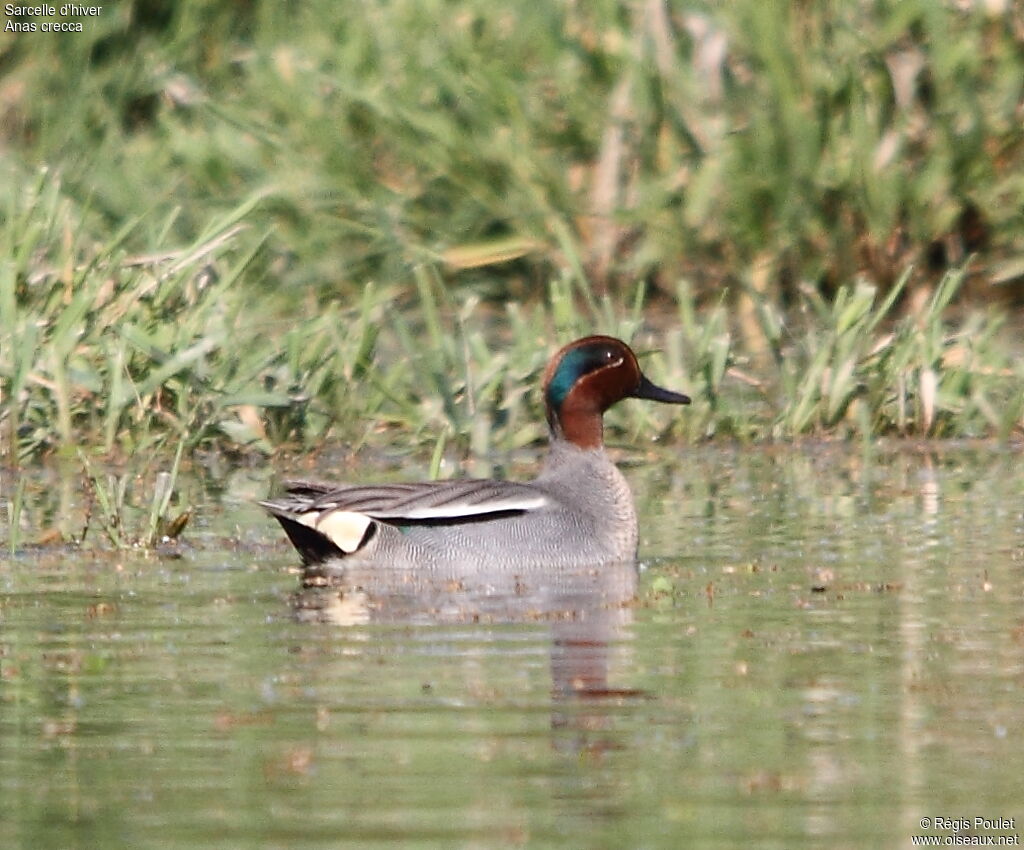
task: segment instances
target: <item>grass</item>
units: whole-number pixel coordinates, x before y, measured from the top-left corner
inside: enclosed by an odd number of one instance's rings
[[[117,549],[140,549],[149,550],[172,543],[179,537],[190,519],[191,511],[186,509],[172,517],[168,513],[174,495],[185,443],[179,442],[170,471],[160,471],[155,475],[147,513],[133,510],[137,501],[129,502],[129,491],[138,476],[136,470],[117,475],[108,473],[105,477],[95,470],[87,455],[79,453],[85,476],[85,489],[87,496],[86,518],[82,532],[75,542],[81,547],[95,518],[108,544]],[[134,512],[142,515],[134,529],[129,518]]]
[[[253,220],[258,232],[273,230],[272,249],[279,256],[272,283],[302,296],[355,301],[367,280],[407,285],[417,263],[438,263],[448,283],[496,298],[532,296],[564,272],[595,287],[627,299],[637,279],[670,297],[685,276],[705,304],[757,274],[772,299],[795,298],[806,281],[830,296],[861,272],[883,290],[913,266],[909,289],[929,286],[975,251],[979,290],[1024,279],[1024,56],[1018,48],[1024,19],[1018,5],[910,0],[786,6],[755,2],[672,4],[515,4],[498,10],[477,0],[376,0],[351,8],[322,0],[291,6],[259,1],[236,8],[185,0],[172,6],[115,4],[73,37],[25,38],[0,34],[5,66],[3,141],[17,163],[47,162],[63,171],[66,191],[81,203],[94,231],[111,232],[151,211],[178,210],[167,224],[172,245],[192,244],[215,218],[258,194],[267,200]],[[147,229],[128,234],[129,251],[150,251]]]
[[[161,14],[126,4],[111,7],[74,38],[6,38],[0,229],[0,455],[15,465],[56,455],[167,456],[171,447],[264,453],[340,441],[354,448],[423,451],[436,472],[447,453],[485,455],[540,443],[545,434],[535,386],[554,344],[602,331],[633,341],[653,379],[692,394],[696,403],[684,413],[631,403],[609,414],[613,441],[662,440],[992,436],[1006,441],[1024,428],[1024,378],[1006,322],[1014,282],[1024,278],[1024,93],[1019,10],[907,0],[795,11],[745,0],[679,11],[663,4],[490,8],[471,1],[366,3],[356,15],[323,1],[292,7],[262,2],[230,11],[188,0]],[[442,13],[453,23],[428,40],[418,35]]]
[[[438,264],[418,264],[410,282],[416,297],[396,308],[397,289],[368,286],[352,308],[291,305],[281,294],[254,301],[249,293],[267,271],[266,236],[246,225],[259,201],[248,202],[213,221],[197,241],[180,248],[158,242],[146,256],[129,255],[122,247],[130,228],[101,243],[86,232],[57,180],[45,173],[24,187],[8,210],[0,298],[3,302],[0,421],[9,462],[86,449],[117,457],[162,452],[167,446],[267,453],[281,446],[310,447],[332,438],[359,447],[419,446],[433,451],[435,468],[446,449],[480,455],[539,443],[545,434],[536,385],[554,343],[595,332],[612,333],[636,344],[653,379],[691,393],[696,403],[684,414],[647,405],[622,405],[609,415],[612,436],[695,440],[718,436],[743,440],[790,439],[806,435],[1012,436],[1022,427],[1022,376],[998,334],[1002,320],[997,312],[968,312],[954,321],[947,310],[965,279],[964,269],[946,274],[921,312],[910,317],[896,309],[911,271],[885,292],[862,280],[842,286],[830,302],[808,285],[788,313],[750,287],[761,346],[740,339],[728,301],[701,310],[691,285],[683,279],[675,292],[676,313],[655,330],[647,320],[645,284],[638,284],[626,304],[608,293],[598,294],[570,273],[552,281],[543,302],[496,307],[473,294],[452,293]]]
[[[1018,438],[1024,428],[1024,373],[1001,332],[1005,315],[994,309],[950,312],[967,270],[947,273],[918,314],[898,308],[911,271],[886,291],[859,279],[841,287],[830,301],[809,285],[787,312],[752,287],[746,291],[760,344],[740,332],[729,298],[704,308],[687,279],[678,282],[671,313],[652,323],[645,283],[638,284],[627,301],[595,291],[569,273],[552,280],[542,301],[497,306],[473,293],[452,292],[438,263],[416,265],[409,288],[368,286],[351,308],[292,303],[283,293],[253,300],[250,287],[268,273],[267,238],[247,224],[257,203],[245,204],[213,221],[200,240],[178,248],[163,234],[145,256],[127,253],[124,232],[103,242],[90,233],[53,175],[43,174],[19,187],[0,233],[8,249],[0,277],[0,445],[6,465],[31,463],[53,456],[79,459],[87,509],[82,532],[61,527],[58,539],[82,545],[91,526],[100,529],[91,539],[117,549],[154,549],[179,536],[189,518],[187,506],[170,511],[180,462],[199,449],[241,455],[315,448],[333,440],[358,451],[412,451],[430,458],[431,475],[439,475],[445,458],[484,457],[542,443],[546,429],[536,387],[554,344],[597,331],[631,340],[652,380],[690,393],[695,403],[685,411],[637,403],[618,405],[607,415],[609,442],[650,451],[657,443],[719,439],[746,441],[892,436]],[[10,551],[24,544],[24,480],[14,476],[4,491]],[[103,472],[107,458],[122,466],[119,474]]]

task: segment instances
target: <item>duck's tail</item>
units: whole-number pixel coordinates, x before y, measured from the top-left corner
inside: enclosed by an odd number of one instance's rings
[[[294,505],[286,502],[262,501],[258,503],[278,521],[293,545],[300,555],[303,565],[307,567],[322,564],[328,560],[345,558],[346,552],[325,534],[315,528],[302,522],[300,517],[294,513]]]

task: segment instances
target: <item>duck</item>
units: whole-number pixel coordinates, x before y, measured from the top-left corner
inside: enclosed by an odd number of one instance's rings
[[[548,568],[588,568],[637,560],[638,524],[632,493],[623,475],[604,449],[603,414],[620,400],[639,399],[673,405],[689,405],[689,396],[657,386],[643,374],[634,351],[622,339],[596,334],[572,341],[553,354],[542,377],[542,393],[549,432],[549,450],[537,477],[527,482],[486,479],[459,479],[413,483],[343,484],[308,481],[286,481],[283,497],[258,502],[280,524],[310,574],[368,568],[429,571],[444,576],[482,569],[498,570],[529,566]]]

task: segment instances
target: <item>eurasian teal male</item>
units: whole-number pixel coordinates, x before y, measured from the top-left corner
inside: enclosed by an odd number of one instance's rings
[[[629,487],[603,447],[603,412],[623,398],[638,398],[672,404],[689,404],[688,396],[658,387],[645,377],[632,350],[623,341],[607,336],[591,336],[571,342],[556,353],[544,373],[543,394],[550,433],[550,449],[538,478],[528,483],[473,479],[401,484],[354,485],[290,482],[285,498],[260,503],[279,521],[308,569],[346,570],[347,566],[434,569],[444,572],[460,572],[477,568],[498,569],[521,566],[582,567],[634,560],[637,548],[637,519]]]

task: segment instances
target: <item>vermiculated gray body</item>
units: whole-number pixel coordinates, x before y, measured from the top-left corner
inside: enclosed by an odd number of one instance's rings
[[[557,567],[580,567],[635,558],[637,543],[637,522],[631,494],[625,479],[603,450],[581,450],[569,444],[555,445],[540,476],[528,485],[548,497],[550,503],[537,510],[440,525],[414,525],[401,528],[381,521],[374,539],[362,550],[344,558],[345,562],[367,559],[396,568],[430,568],[458,573],[472,568],[509,566],[534,563]]]

